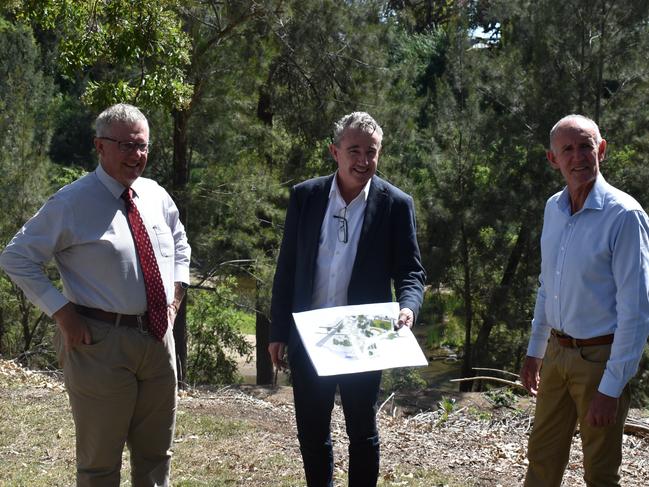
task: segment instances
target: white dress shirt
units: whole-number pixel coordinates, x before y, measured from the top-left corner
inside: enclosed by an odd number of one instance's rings
[[[95,171],[66,186],[53,195],[16,235],[0,256],[0,265],[33,303],[50,316],[70,301],[77,304],[123,314],[143,314],[147,307],[143,277],[126,215],[125,203],[121,196],[125,187],[107,174],[100,164]],[[189,283],[190,250],[177,208],[168,193],[154,181],[140,177],[133,183],[134,199],[149,234],[164,285],[168,304],[174,300],[174,281]],[[55,261],[63,284],[62,292],[55,287],[42,269],[53,257]]]
[[[340,193],[337,183],[337,172],[332,183],[326,212],[321,227],[312,301],[312,309],[347,305],[347,294],[364,218],[371,181],[368,182],[358,196],[347,205]],[[342,221],[335,216],[345,218],[347,222],[347,243],[343,242]]]
[[[611,353],[599,386],[599,391],[612,397],[619,397],[628,380],[635,374],[649,331],[649,224],[646,214],[635,199],[608,184],[600,173],[580,212],[572,214],[569,195],[567,188],[551,197],[546,204],[541,242],[542,259],[540,281],[527,355],[543,359],[552,327],[579,340],[615,333]]]

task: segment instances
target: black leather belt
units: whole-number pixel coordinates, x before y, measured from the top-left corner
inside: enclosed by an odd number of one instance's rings
[[[556,339],[560,346],[571,348],[576,348],[588,346],[607,345],[613,343],[614,338],[614,334],[599,336],[586,339],[577,339],[553,329],[552,329],[551,333]]]
[[[95,308],[88,307],[81,305],[75,304],[76,311],[80,314],[87,317],[115,325],[136,328],[145,328],[148,324],[148,318],[146,314],[142,315],[129,315],[110,312]],[[118,316],[120,321],[117,323]]]

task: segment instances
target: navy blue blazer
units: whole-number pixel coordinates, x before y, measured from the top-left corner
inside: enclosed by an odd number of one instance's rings
[[[378,177],[374,176],[371,183],[361,232],[348,290],[348,305],[393,301],[392,282],[400,308],[408,307],[416,316],[422,303],[425,275],[416,236],[415,212],[412,197]],[[284,232],[272,289],[270,341],[288,343],[289,351],[300,342],[291,313],[310,310],[313,290],[321,225],[326,211],[334,174],[305,181],[292,188],[285,221]]]

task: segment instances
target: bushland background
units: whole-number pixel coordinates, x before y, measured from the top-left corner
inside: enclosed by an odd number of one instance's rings
[[[539,271],[539,236],[545,199],[563,186],[544,159],[549,129],[561,116],[577,111],[598,121],[610,149],[601,169],[608,181],[633,195],[645,206],[649,201],[649,62],[649,0],[467,0],[463,1],[353,0],[77,0],[1,0],[0,9],[0,245],[4,245],[50,194],[96,166],[91,122],[100,110],[120,100],[139,105],[150,119],[152,143],[146,175],[161,182],[177,200],[193,248],[191,288],[176,327],[183,386],[241,382],[238,356],[252,358],[256,372],[247,380],[267,385],[275,379],[266,354],[270,289],[290,186],[308,178],[333,172],[335,165],[327,153],[333,121],[353,110],[369,111],[386,132],[378,174],[413,195],[417,208],[419,241],[427,273],[427,290],[416,333],[436,368],[386,373],[385,391],[441,386],[449,376],[473,377],[476,367],[517,371],[525,354]],[[52,320],[31,305],[5,275],[0,275],[0,355],[29,367],[54,371],[56,364],[51,344]],[[635,381],[635,405],[645,404],[649,395],[649,375],[646,355]],[[462,390],[488,388],[486,381],[460,382]]]

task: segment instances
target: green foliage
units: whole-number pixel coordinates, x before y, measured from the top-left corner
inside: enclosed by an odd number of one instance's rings
[[[86,103],[99,109],[120,101],[127,101],[140,105],[153,107],[160,104],[173,108],[183,108],[189,104],[193,88],[185,82],[185,69],[189,62],[189,40],[176,13],[182,3],[174,0],[161,0],[154,2],[147,0],[121,0],[108,2],[87,0],[72,2],[64,0],[47,0],[43,1],[26,1],[17,12],[17,17],[40,26],[47,30],[55,30],[59,36],[58,51],[60,74],[66,79],[73,80],[82,75],[89,76],[83,97]]]
[[[234,280],[227,278],[216,282],[214,289],[193,290],[188,296],[188,373],[189,382],[193,384],[230,384],[238,381],[236,358],[240,356],[249,358],[252,348],[239,331],[242,320],[241,312],[235,307]]]
[[[444,395],[438,403],[438,407],[442,414],[436,425],[443,423],[447,420],[450,414],[455,410],[456,406],[456,400],[453,398],[449,398]]]
[[[250,282],[244,305],[268,315],[270,288],[290,186],[309,177],[326,174],[336,168],[327,152],[332,122],[352,109],[371,111],[385,130],[379,174],[413,195],[418,213],[418,236],[430,287],[419,321],[430,326],[427,343],[466,349],[467,364],[516,369],[524,352],[540,266],[538,242],[545,199],[564,185],[547,165],[544,154],[550,128],[561,115],[577,111],[598,119],[610,147],[602,171],[608,180],[649,206],[649,112],[640,109],[648,96],[649,0],[592,3],[586,0],[452,2],[252,0],[160,1],[25,0],[4,2],[0,8],[0,187],[3,215],[0,219],[0,236],[5,243],[52,191],[94,166],[91,122],[97,109],[118,100],[141,104],[149,114],[154,140],[147,174],[169,187],[180,202],[193,250],[193,264],[208,282],[218,276],[246,276]],[[23,305],[6,279],[2,284],[0,349],[19,353],[40,313]],[[208,314],[224,313],[250,333],[252,317],[217,299]],[[215,375],[203,352],[195,372],[198,382]],[[476,25],[493,35],[489,43],[476,43]],[[186,155],[188,184],[179,178],[179,163]]]
[[[51,184],[54,190],[61,188],[66,185],[70,184],[86,174],[88,172],[79,167],[71,166],[55,166],[52,171],[51,176]]]
[[[492,389],[486,392],[485,391],[485,396],[497,407],[505,407],[510,408],[515,404],[517,400],[516,396],[510,388],[499,388],[495,389]]]
[[[28,218],[32,215],[45,199],[50,189],[50,175],[52,167],[47,156],[52,129],[52,112],[57,109],[58,100],[54,93],[52,81],[41,72],[39,51],[30,29],[25,26],[11,24],[3,21],[0,25],[0,59],[4,59],[0,66],[0,193],[2,212],[0,216],[0,243],[4,246]],[[23,293],[3,274],[0,278],[0,353],[12,357],[20,356],[22,362],[34,365],[49,365],[51,357],[47,353],[47,344],[51,334],[50,321],[27,301]]]
[[[82,103],[76,95],[65,95],[62,99],[55,114],[54,129],[51,142],[49,154],[52,161],[62,167],[73,166],[79,166],[87,170],[92,170],[96,167],[97,161],[94,150],[94,134],[93,125],[96,114]]]
[[[443,346],[448,346],[454,349],[460,348],[463,342],[464,324],[461,318],[463,306],[462,300],[457,297],[456,294],[446,289],[426,293],[426,298],[422,307],[418,321],[427,328],[426,343],[427,350]]]
[[[630,385],[632,397],[632,407],[647,407],[649,404],[649,347],[645,345],[638,372],[630,382]]]
[[[255,314],[250,312],[239,310],[234,320],[238,327],[237,330],[240,333],[244,335],[255,335]]]
[[[426,387],[426,383],[416,368],[405,367],[386,370],[382,375],[382,380],[381,387],[384,392],[388,394],[402,390],[414,390]]]

